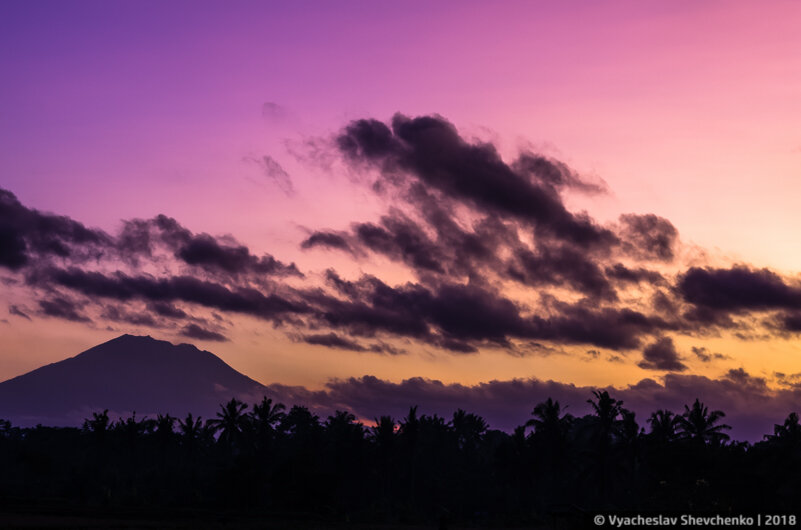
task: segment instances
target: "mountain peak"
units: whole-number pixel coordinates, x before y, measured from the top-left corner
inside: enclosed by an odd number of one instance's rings
[[[134,410],[143,414],[168,413],[179,416],[190,412],[207,416],[214,415],[220,403],[235,397],[260,397],[268,389],[259,383],[236,371],[214,354],[184,343],[178,345],[151,337],[125,334],[89,349],[73,357],[40,368],[0,384],[0,417],[18,424],[42,424],[61,425],[78,424],[94,410],[108,409],[119,414],[127,414]]]
[[[104,357],[108,355],[141,357],[166,356],[173,356],[177,354],[186,355],[192,353],[197,354],[201,353],[223,362],[219,358],[210,352],[202,350],[191,344],[185,343],[174,344],[168,341],[156,339],[148,335],[144,336],[124,334],[91,348],[81,353],[75,357],[86,358]]]

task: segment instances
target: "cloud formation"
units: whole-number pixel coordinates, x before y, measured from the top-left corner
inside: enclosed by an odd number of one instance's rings
[[[377,120],[358,120],[348,125],[337,140],[340,150],[351,160],[370,164],[380,168],[385,178],[404,172],[426,186],[454,199],[467,202],[481,210],[524,220],[533,224],[536,229],[584,246],[612,242],[616,238],[611,232],[598,226],[587,216],[572,214],[566,209],[555,190],[575,181],[575,178],[563,177],[563,165],[553,163],[541,157],[527,156],[517,162],[518,171],[503,161],[492,144],[472,144],[465,141],[452,124],[437,116],[410,118],[396,113],[392,120],[391,127]]]
[[[181,330],[181,335],[190,338],[203,341],[226,342],[230,339],[220,333],[206,329],[194,323],[190,323]]]
[[[59,258],[68,259],[74,262],[80,262],[97,256],[101,249],[110,243],[110,237],[102,231],[87,228],[82,224],[67,217],[48,214],[23,206],[11,192],[0,188],[0,265],[15,272],[41,258]]]
[[[697,397],[712,410],[719,409],[726,413],[725,422],[733,427],[731,433],[734,439],[757,441],[765,434],[772,433],[774,423],[780,423],[791,411],[797,411],[801,392],[801,384],[782,390],[770,390],[764,379],[752,376],[740,368],[727,372],[718,378],[670,373],[665,376],[663,384],[648,378],[622,388],[581,386],[533,378],[501,381],[495,380],[474,385],[452,384],[418,377],[392,383],[372,376],[355,377],[330,381],[322,391],[311,391],[304,388],[279,385],[267,385],[275,398],[286,403],[302,403],[324,413],[339,408],[353,411],[357,416],[368,421],[387,413],[396,419],[403,418],[408,412],[410,406],[419,405],[419,412],[449,417],[458,407],[478,414],[489,420],[490,427],[510,431],[527,421],[534,406],[550,397],[567,406],[570,413],[579,416],[592,413],[587,402],[593,390],[607,390],[615,398],[623,401],[623,406],[635,412],[638,423],[645,428],[648,416],[658,409],[667,409],[679,413]]]
[[[687,366],[681,362],[681,358],[676,350],[673,340],[669,337],[662,337],[646,347],[643,351],[643,358],[638,364],[639,367],[651,370],[660,370],[674,372],[679,372],[687,370]]]
[[[686,371],[669,334],[702,335],[722,332],[788,334],[801,332],[801,284],[769,270],[740,265],[728,268],[695,265],[682,271],[679,233],[669,220],[654,214],[627,214],[604,226],[584,212],[571,212],[566,206],[566,193],[605,193],[605,185],[587,180],[560,161],[527,151],[506,162],[493,144],[468,140],[441,116],[408,117],[398,114],[388,123],[370,119],[351,121],[334,139],[325,156],[338,157],[352,170],[373,179],[372,189],[391,203],[378,219],[352,221],[347,227],[314,227],[298,245],[306,252],[341,251],[357,262],[380,255],[409,271],[409,279],[393,284],[369,273],[351,279],[332,269],[318,283],[319,271],[304,271],[269,254],[257,255],[230,235],[197,234],[169,216],[126,220],[115,235],[91,229],[72,219],[27,208],[9,191],[0,191],[0,266],[31,292],[37,310],[8,310],[21,318],[40,315],[89,324],[107,322],[162,329],[207,340],[224,338],[232,323],[218,314],[246,315],[284,328],[287,334],[311,345],[355,352],[398,353],[397,343],[410,341],[458,354],[476,354],[484,348],[499,348],[515,355],[572,345],[618,351],[642,349],[641,368],[665,371]],[[722,359],[698,349],[694,357],[703,362]],[[263,161],[276,176],[284,170],[268,156]],[[598,358],[625,358],[609,353]]]

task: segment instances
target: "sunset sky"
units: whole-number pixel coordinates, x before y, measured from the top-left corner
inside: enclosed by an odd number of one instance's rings
[[[801,5],[797,2],[403,2],[11,2],[0,4],[0,381],[67,357],[126,332],[197,344],[263,384],[279,384],[369,415],[365,402],[396,399],[503,404],[511,387],[530,394],[519,422],[547,390],[580,408],[588,388],[614,387],[629,405],[677,407],[698,395],[743,423],[769,427],[801,404],[801,214],[797,205],[801,192]]]

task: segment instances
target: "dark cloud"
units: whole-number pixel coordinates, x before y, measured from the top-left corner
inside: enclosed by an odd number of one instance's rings
[[[625,214],[620,216],[621,229],[620,234],[624,248],[629,255],[646,259],[664,261],[672,261],[675,255],[675,248],[678,238],[678,231],[667,219],[651,214],[642,215],[634,214]]]
[[[171,254],[181,262],[198,268],[209,274],[230,275],[242,277],[246,276],[255,281],[260,281],[269,276],[303,276],[294,263],[287,265],[277,260],[269,254],[259,257],[252,254],[248,247],[231,241],[230,238],[218,238],[205,233],[195,234],[170,217],[160,215],[148,220],[136,219],[123,222],[123,227],[116,240],[116,250],[123,259],[136,265],[140,259],[155,260],[157,251],[161,248]]]
[[[414,303],[418,297],[425,296],[426,290],[421,287],[409,289],[393,289],[374,277],[366,277],[358,282],[343,281],[335,272],[329,270],[327,274],[328,280],[340,294],[349,298],[344,300],[323,294],[310,297],[315,305],[320,308],[319,318],[332,326],[343,328],[354,334],[369,337],[381,332],[420,339],[424,339],[430,336],[429,328],[422,315],[416,314],[408,308],[396,304],[405,302]]]
[[[20,308],[19,306],[15,305],[10,305],[8,309],[9,313],[9,314],[18,316],[25,319],[30,320],[31,320],[31,317]]]
[[[101,231],[90,229],[68,217],[46,214],[24,207],[11,192],[0,189],[0,265],[15,271],[27,266],[40,266],[57,259],[76,266],[91,259],[97,261],[102,259],[113,260],[117,258],[135,265],[142,259],[153,261],[160,244],[184,263],[200,268],[209,273],[258,276],[303,276],[294,264],[287,265],[268,255],[258,257],[251,254],[248,248],[242,245],[223,243],[220,239],[204,234],[194,234],[171,218],[161,215],[149,220],[131,220],[123,222],[123,227],[116,238]]]
[[[552,188],[556,190],[567,188],[595,194],[607,192],[605,183],[601,182],[594,183],[584,179],[562,162],[539,155],[530,153],[523,153],[514,163],[512,167],[519,174],[527,176],[531,180]]]
[[[310,234],[301,244],[302,249],[309,249],[318,246],[346,251],[352,253],[353,251],[349,243],[348,243],[346,234],[342,233],[315,231]]]
[[[453,125],[439,116],[425,116],[412,119],[397,113],[392,120],[392,128],[376,120],[358,120],[347,126],[337,141],[340,150],[351,161],[370,163],[378,166],[386,177],[396,179],[401,172],[415,177],[422,183],[446,196],[468,204],[484,212],[491,212],[533,223],[538,230],[583,246],[600,243],[609,244],[616,239],[612,233],[596,225],[586,215],[574,215],[567,210],[555,190],[555,175],[560,169],[549,166],[546,160],[529,158],[520,164],[527,167],[522,175],[502,160],[494,147],[489,144],[471,144],[461,138]]]
[[[600,347],[618,350],[623,349],[631,349],[639,347],[642,336],[673,328],[672,324],[657,317],[649,316],[627,308],[610,308],[592,309],[582,304],[572,305],[560,304],[558,315],[549,318],[533,317],[532,322],[536,329],[538,338],[566,344],[589,344]]]
[[[323,301],[323,306],[329,305],[322,317],[331,325],[345,327],[354,333],[369,336],[381,331],[415,338],[456,351],[475,351],[474,347],[467,345],[468,341],[487,341],[502,345],[507,345],[509,335],[521,336],[527,334],[527,325],[513,302],[499,295],[474,286],[454,285],[441,285],[435,291],[418,284],[410,284],[394,288],[374,277],[367,276],[356,282],[346,282],[330,271],[329,279],[341,293],[349,297],[348,301],[330,299]]]
[[[407,199],[414,207],[419,218],[414,219],[397,208],[392,208],[387,215],[382,216],[379,223],[353,223],[350,232],[313,232],[301,245],[302,249],[320,246],[342,250],[360,258],[370,252],[381,254],[394,261],[406,264],[422,279],[429,281],[460,276],[475,279],[485,276],[489,269],[502,272],[503,267],[498,255],[501,246],[518,247],[522,245],[516,233],[516,229],[505,224],[496,217],[488,216],[475,221],[470,229],[463,229],[443,204],[419,185],[410,187]]]
[[[49,299],[39,300],[41,314],[48,316],[76,322],[91,322],[91,319],[81,313],[81,305],[65,297],[59,296],[55,296]]]
[[[366,348],[361,345],[357,342],[340,336],[332,332],[327,334],[320,334],[304,335],[301,337],[302,341],[309,344],[341,349],[350,350],[360,352],[366,351]]]
[[[669,293],[662,290],[657,290],[651,297],[650,301],[653,308],[660,313],[670,315],[677,315],[679,311],[678,301]]]
[[[778,384],[782,386],[801,391],[801,372],[798,373],[788,374],[781,372],[774,372],[774,376],[776,379]]]
[[[151,302],[146,305],[148,310],[160,316],[175,319],[182,319],[187,318],[188,315],[184,311],[172,304],[165,302]]]
[[[650,370],[658,370],[676,372],[686,371],[688,367],[681,362],[681,358],[676,350],[673,340],[669,337],[662,337],[646,347],[643,351],[643,358],[638,364],[639,367]]]
[[[229,340],[226,336],[214,331],[206,329],[194,323],[190,323],[181,330],[181,335],[190,338],[205,341],[227,342]]]
[[[382,217],[382,227],[369,223],[362,223],[355,226],[354,231],[360,243],[365,247],[374,252],[384,254],[399,261],[403,261],[413,268],[419,270],[443,273],[442,260],[437,247],[420,228],[419,226],[398,212],[394,215]]]
[[[211,270],[219,270],[233,274],[293,275],[303,277],[294,264],[286,265],[269,255],[258,258],[250,253],[248,248],[244,246],[224,246],[216,239],[206,234],[189,237],[185,243],[176,250],[176,256],[188,264]]]
[[[752,269],[742,264],[728,269],[692,267],[681,276],[678,283],[678,289],[683,299],[696,306],[716,312],[735,312],[743,310],[801,309],[801,288],[789,285],[777,274],[767,269]]]
[[[495,380],[474,385],[448,384],[436,380],[413,378],[397,382],[382,380],[372,376],[333,380],[321,391],[310,391],[300,387],[269,385],[277,399],[290,403],[302,402],[316,410],[349,409],[361,418],[368,419],[388,414],[396,418],[406,416],[410,406],[419,405],[421,413],[450,416],[458,407],[485,417],[492,427],[510,432],[527,421],[534,406],[550,397],[569,407],[571,414],[579,416],[592,413],[587,402],[593,390],[608,390],[614,398],[622,400],[625,407],[636,412],[639,423],[643,426],[650,413],[658,409],[667,409],[679,413],[697,397],[712,410],[723,410],[726,414],[726,423],[732,425],[732,438],[754,442],[759,440],[792,411],[797,411],[801,396],[801,389],[772,390],[765,385],[764,379],[755,377],[741,370],[733,370],[716,379],[703,376],[667,373],[662,384],[648,378],[623,388],[597,388],[535,379]]]
[[[694,355],[700,360],[705,363],[711,362],[714,360],[721,360],[728,359],[731,357],[715,352],[711,352],[705,347],[695,347],[694,345],[691,349]]]
[[[379,186],[394,205],[381,218],[354,222],[344,230],[312,230],[300,246],[305,249],[319,247],[342,250],[358,258],[378,254],[409,268],[414,281],[392,286],[371,275],[351,281],[329,271],[325,286],[295,287],[303,275],[293,263],[283,263],[269,254],[257,255],[230,236],[195,233],[168,216],[127,220],[115,236],[87,228],[75,221],[25,208],[7,191],[0,194],[0,264],[50,302],[76,294],[75,319],[100,314],[105,320],[176,329],[187,322],[213,322],[208,313],[193,315],[199,309],[250,315],[292,328],[286,331],[330,347],[392,354],[391,339],[409,339],[457,353],[474,353],[483,348],[502,348],[516,356],[573,345],[620,350],[640,349],[666,332],[697,335],[729,329],[746,335],[763,324],[773,335],[801,332],[801,287],[770,271],[738,266],[730,269],[692,268],[677,277],[637,264],[637,260],[672,261],[678,252],[678,232],[668,220],[652,214],[621,216],[613,231],[598,225],[585,213],[568,212],[561,194],[573,191],[599,193],[605,186],[587,181],[560,161],[527,152],[510,162],[503,160],[494,145],[463,139],[452,124],[437,116],[410,118],[397,114],[389,125],[372,119],[352,122],[335,139],[337,154],[355,168],[377,169]],[[644,367],[681,370],[677,354],[672,362],[659,341],[645,348]],[[267,156],[258,162],[277,179],[287,172]],[[70,318],[67,305],[55,303],[41,313]],[[774,311],[758,322],[748,311]],[[634,289],[642,291],[641,301],[629,302]]]
[[[321,317],[327,325],[347,330],[352,334],[370,336],[380,332],[413,338],[459,352],[472,353],[481,343],[511,348],[510,339],[541,339],[563,344],[588,344],[616,349],[629,349],[639,346],[641,336],[672,327],[668,322],[629,309],[593,308],[583,305],[556,304],[556,315],[549,317],[523,315],[523,308],[498,293],[476,285],[444,284],[429,288],[418,284],[391,287],[375,277],[366,276],[356,282],[345,281],[332,271],[328,271],[328,281],[346,300],[318,294],[313,303],[322,309]]]
[[[369,352],[382,354],[397,355],[406,353],[405,350],[400,349],[384,343],[378,343],[363,345],[353,340],[341,336],[332,332],[325,334],[317,334],[303,335],[298,338],[304,342],[309,344],[323,346],[336,349],[341,349],[359,352]]]
[[[764,378],[752,376],[742,368],[730,369],[725,375],[726,379],[738,385],[742,388],[751,390],[763,394],[767,394],[769,391],[766,381]]]
[[[155,278],[148,276],[129,276],[121,272],[110,275],[70,268],[71,269],[49,269],[30,279],[33,283],[51,282],[89,296],[114,299],[124,301],[138,299],[153,302],[173,302],[178,301],[196,304],[225,311],[247,314],[268,320],[279,321],[283,315],[294,313],[302,313],[310,310],[301,302],[294,302],[275,294],[265,294],[253,288],[231,288],[212,282],[189,276],[178,276],[166,278]]]
[[[487,215],[474,221],[469,228],[464,228],[455,220],[453,210],[431,193],[422,184],[418,183],[409,187],[408,200],[417,209],[420,216],[436,235],[437,254],[448,274],[452,276],[461,275],[472,277],[482,274],[488,268],[495,270],[501,269],[501,263],[497,255],[502,247],[517,248],[522,245],[517,234],[517,228],[505,222],[495,215]]]
[[[594,298],[601,298],[613,301],[617,299],[617,295],[601,270],[598,264],[588,258],[586,254],[570,247],[558,247],[542,246],[535,252],[524,250],[518,250],[515,260],[508,270],[509,276],[523,283],[536,286],[543,285],[560,285],[567,284],[577,291]]]
[[[781,326],[784,330],[792,332],[801,332],[801,312],[787,312],[780,315],[779,320]]]
[[[621,282],[632,283],[640,283],[659,284],[664,282],[664,278],[660,273],[640,267],[635,269],[629,268],[618,262],[615,266],[605,267],[605,273],[607,277]]]
[[[30,263],[32,259],[40,257],[56,257],[82,261],[99,255],[103,247],[111,241],[110,237],[101,231],[88,229],[83,225],[67,217],[48,214],[24,207],[11,192],[0,188],[0,266],[13,270],[18,270]]]
[[[15,271],[28,263],[27,248],[27,244],[21,233],[8,226],[0,226],[0,265]]]

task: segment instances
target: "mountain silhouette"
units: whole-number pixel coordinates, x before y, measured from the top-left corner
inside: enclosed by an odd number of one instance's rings
[[[78,425],[94,411],[109,409],[109,415],[128,415],[135,411],[138,417],[169,413],[175,416],[182,416],[189,412],[213,418],[221,403],[232,398],[254,400],[269,392],[263,385],[236,371],[215,355],[189,344],[176,345],[146,336],[123,335],[65,360],[44,366],[25,374],[0,383],[0,417],[18,425]]]

